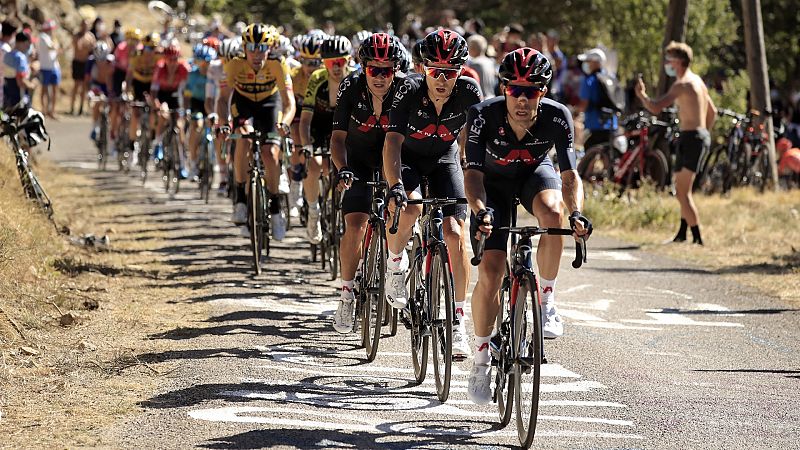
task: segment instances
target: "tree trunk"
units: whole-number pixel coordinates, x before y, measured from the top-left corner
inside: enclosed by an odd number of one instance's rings
[[[742,0],[747,62],[747,69],[751,80],[750,99],[752,108],[758,111],[763,122],[768,136],[768,151],[770,170],[770,180],[774,189],[778,190],[778,178],[775,148],[773,122],[771,112],[772,108],[769,87],[768,67],[766,58],[760,0]]]

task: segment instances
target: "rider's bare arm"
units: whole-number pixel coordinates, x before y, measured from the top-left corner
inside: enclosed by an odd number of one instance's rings
[[[333,130],[331,136],[330,147],[331,153],[334,163],[337,168],[347,167],[347,154],[345,145],[345,141],[347,136],[347,131],[337,130]]]
[[[303,110],[301,112],[299,129],[300,133],[300,137],[299,135],[301,145],[311,145],[312,141],[310,131],[314,113],[313,111]]]
[[[563,200],[569,212],[578,211],[582,211],[584,198],[583,185],[579,176],[577,170],[566,170],[561,172],[562,186],[562,192]]]
[[[386,133],[383,152],[383,160],[384,172],[389,186],[393,186],[401,181],[401,150],[404,139],[404,135],[399,133],[390,131]]]
[[[285,89],[280,91],[282,102],[283,107],[282,116],[282,123],[286,125],[286,127],[290,127],[296,112],[296,106],[294,93],[291,84]]]

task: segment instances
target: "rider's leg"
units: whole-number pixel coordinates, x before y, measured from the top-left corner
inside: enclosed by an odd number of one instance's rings
[[[307,158],[307,162],[306,167],[307,175],[303,182],[303,188],[306,201],[310,204],[314,204],[318,201],[319,191],[319,179],[321,174],[322,164],[322,157],[318,156],[315,157]]]
[[[353,281],[357,270],[358,263],[363,253],[362,245],[367,226],[368,214],[360,212],[353,212],[345,215],[345,232],[340,241],[340,248],[341,276],[343,284]]]

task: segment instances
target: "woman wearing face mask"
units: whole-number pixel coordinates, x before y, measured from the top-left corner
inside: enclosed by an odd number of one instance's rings
[[[346,223],[345,232],[340,244],[340,254],[342,273],[341,301],[334,318],[334,329],[341,333],[351,332],[353,325],[353,307],[354,303],[353,282],[358,262],[362,253],[361,244],[365,234],[368,216],[372,203],[371,189],[364,183],[372,180],[374,171],[381,171],[383,146],[389,119],[389,113],[396,88],[403,81],[397,75],[402,56],[402,43],[385,33],[376,33],[364,39],[360,44],[358,56],[362,66],[361,73],[352,74],[342,81],[339,90],[339,96],[334,114],[331,148],[334,163],[338,169],[339,189],[346,189],[343,200],[342,209]]]
[[[600,48],[595,48],[577,57],[581,63],[581,68],[585,75],[579,93],[580,101],[578,105],[578,111],[584,112],[584,129],[590,133],[589,137],[584,141],[584,148],[588,149],[595,145],[609,143],[611,135],[616,133],[618,124],[616,115],[603,113],[599,104],[602,97],[601,86],[596,74],[604,71],[603,67],[606,61],[605,53]]]

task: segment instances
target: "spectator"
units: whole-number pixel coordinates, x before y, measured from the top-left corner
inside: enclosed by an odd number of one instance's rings
[[[36,81],[30,79],[30,67],[27,55],[31,47],[31,36],[24,32],[17,32],[15,39],[15,45],[13,50],[6,54],[4,58],[5,70],[4,76],[3,109],[17,105],[21,100],[29,101],[28,93],[37,87]]]
[[[494,97],[494,93],[498,82],[496,65],[494,61],[486,56],[486,50],[488,46],[487,40],[482,36],[478,34],[474,34],[467,39],[469,54],[469,59],[466,64],[477,72],[482,90],[485,100]]]
[[[547,34],[547,47],[551,60],[554,64],[555,69],[552,84],[551,82],[553,98],[562,103],[565,101],[564,90],[564,85],[567,72],[567,65],[568,61],[566,55],[559,47],[560,35],[556,30],[550,29]]]
[[[469,19],[464,23],[464,27],[465,33],[464,37],[467,38],[474,35],[481,35],[485,27],[485,24],[482,19],[478,18],[473,19]]]
[[[602,98],[601,87],[597,77],[598,72],[605,72],[603,67],[606,61],[605,53],[600,48],[594,48],[585,53],[578,56],[578,60],[582,62],[582,69],[586,76],[580,88],[578,110],[584,112],[584,127],[591,135],[585,140],[584,147],[588,148],[595,145],[609,142],[617,127],[617,115],[603,113],[599,104]]]
[[[2,23],[2,29],[0,33],[0,106],[4,103],[2,102],[3,96],[3,86],[5,74],[5,66],[4,61],[5,55],[12,51],[12,47],[11,42],[15,33],[17,32],[17,26],[14,22],[7,20]]]
[[[105,28],[105,24],[102,18],[103,17],[98,16],[94,20],[90,29],[90,32],[94,35],[97,40],[98,36],[98,28],[103,27],[103,29]]]
[[[506,54],[512,51],[526,46],[525,42],[522,39],[524,28],[519,24],[515,23],[507,26],[504,30],[505,37],[501,44],[500,53],[498,57],[502,59]]]
[[[72,45],[74,54],[71,68],[72,70],[72,78],[74,83],[71,98],[71,103],[70,114],[75,114],[75,100],[77,95],[79,101],[79,108],[78,115],[83,115],[83,108],[88,86],[88,82],[85,78],[86,67],[87,61],[95,45],[96,41],[95,37],[89,30],[88,22],[84,19],[81,23],[79,31],[73,35]]]
[[[122,29],[121,22],[117,19],[115,19],[113,29],[110,35],[110,39],[112,40],[113,46],[112,48],[116,48],[119,43],[124,41],[124,35]]]
[[[54,19],[49,19],[42,24],[38,45],[38,51],[40,66],[40,79],[42,86],[40,97],[43,113],[50,118],[55,118],[55,109],[57,98],[58,90],[61,80],[61,69],[58,60],[58,55],[61,50],[57,41],[53,38],[51,34],[56,27],[56,23]]]

